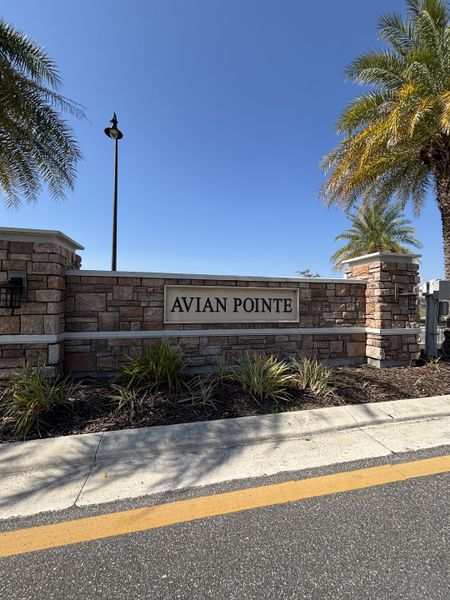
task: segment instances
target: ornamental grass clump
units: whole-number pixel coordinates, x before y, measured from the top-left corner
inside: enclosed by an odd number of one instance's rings
[[[147,393],[135,388],[130,388],[115,384],[111,384],[111,391],[109,397],[115,406],[116,413],[127,413],[131,424],[136,413],[143,405],[147,397]]]
[[[311,358],[303,356],[291,359],[291,369],[293,376],[292,382],[301,389],[311,391],[317,395],[328,396],[335,392],[334,379],[334,374],[333,370],[315,358]]]
[[[272,355],[268,356],[258,354],[246,353],[236,368],[231,372],[230,377],[235,381],[240,383],[245,392],[249,393],[256,401],[261,402],[268,399],[277,401],[288,399],[287,386],[292,381],[292,376],[289,372],[289,367],[283,362]]]
[[[44,365],[33,366],[26,364],[22,369],[15,372],[3,390],[1,399],[4,410],[4,418],[3,427],[12,423],[15,437],[25,437],[30,430],[34,428],[40,433],[40,429],[46,425],[46,417],[53,408],[71,401],[79,385],[71,381],[69,377],[63,377],[50,378]]]
[[[129,361],[120,367],[119,384],[123,385],[128,388],[135,388],[141,390],[158,391],[161,389],[166,389],[170,392],[178,390],[180,386],[180,376],[181,372],[186,365],[184,354],[181,349],[177,347],[172,347],[166,340],[146,349],[142,355],[137,355],[129,356]]]
[[[219,377],[213,376],[202,376],[200,375],[195,377],[185,384],[189,397],[190,401],[194,407],[208,407],[215,410],[217,408],[217,404],[215,396],[220,381]]]

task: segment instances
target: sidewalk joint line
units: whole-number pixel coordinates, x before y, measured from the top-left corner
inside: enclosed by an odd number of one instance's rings
[[[97,447],[95,453],[93,460],[93,461],[81,487],[74,501],[72,506],[77,506],[77,503],[94,469],[96,465],[97,456],[99,451],[100,445],[102,441],[104,436],[104,432],[101,432],[101,436]]]
[[[362,432],[366,435],[373,441],[384,448],[389,451],[390,454],[396,454],[396,452],[392,449],[387,446],[382,442],[377,439],[368,433],[368,431],[363,428],[360,428]],[[369,428],[364,428],[367,429]]]
[[[375,438],[366,431],[370,427],[368,426],[362,426],[346,405],[346,410],[347,412],[352,418],[355,422],[357,426],[357,429],[368,437],[373,441],[387,450],[391,454],[395,454],[395,452],[390,448]],[[379,423],[374,427],[386,424],[382,422],[383,423]]]

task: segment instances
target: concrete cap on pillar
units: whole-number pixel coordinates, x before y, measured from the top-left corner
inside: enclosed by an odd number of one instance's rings
[[[50,243],[57,244],[73,252],[77,250],[84,250],[84,247],[77,242],[61,232],[57,230],[29,229],[6,227],[0,227],[0,241],[7,241],[28,242],[45,243]]]
[[[351,266],[368,263],[379,261],[380,262],[391,263],[418,264],[421,254],[407,253],[381,252],[376,252],[370,254],[364,255],[343,261],[346,264]]]

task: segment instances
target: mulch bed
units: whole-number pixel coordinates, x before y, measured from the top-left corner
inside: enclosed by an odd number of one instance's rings
[[[450,393],[450,363],[438,363],[415,367],[393,368],[378,370],[366,366],[335,368],[336,394],[326,396],[319,396],[304,390],[292,390],[290,401],[258,403],[243,392],[239,385],[232,383],[223,383],[217,388],[213,403],[206,405],[192,404],[185,394],[169,394],[160,392],[152,394],[136,407],[133,413],[128,410],[117,411],[116,406],[109,398],[110,382],[94,380],[83,380],[72,403],[68,406],[61,407],[46,416],[46,426],[39,431],[30,431],[26,439],[117,430],[127,428],[147,427],[206,420],[218,419],[353,404],[439,395]],[[13,441],[12,430],[6,427],[0,433],[0,442]],[[0,424],[3,417],[0,410]]]

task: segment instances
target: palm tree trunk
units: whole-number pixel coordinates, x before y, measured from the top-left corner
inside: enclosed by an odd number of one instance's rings
[[[446,279],[450,279],[450,163],[443,169],[439,169],[439,172],[435,172],[435,177],[437,197],[438,206],[440,210],[444,245],[444,254],[445,276]]]

